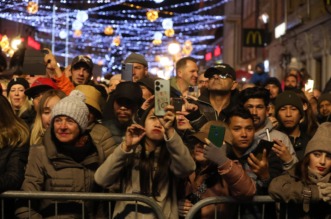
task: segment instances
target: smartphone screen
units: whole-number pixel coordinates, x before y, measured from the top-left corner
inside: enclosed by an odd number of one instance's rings
[[[184,100],[181,98],[173,98],[172,101],[172,105],[174,106],[174,110],[175,112],[180,111],[182,111],[182,107],[184,103]]]
[[[224,138],[225,132],[225,127],[221,126],[219,126],[211,125],[209,130],[208,137],[208,138],[215,146],[220,147],[223,145]]]
[[[122,67],[121,80],[128,81],[132,81],[133,73],[133,64],[131,63],[122,63]]]
[[[158,79],[160,80],[155,80],[154,83],[155,97],[154,99],[155,103],[154,114],[157,116],[164,116],[166,112],[164,109],[166,106],[170,104],[170,84],[169,80],[164,80]]]
[[[253,152],[252,152],[256,158],[257,157],[260,161],[262,158],[264,148],[265,150],[266,148],[267,156],[268,156],[274,144],[274,142],[268,141],[263,139],[262,138]]]
[[[305,90],[308,91],[308,89],[311,93],[313,90],[314,84],[314,80],[308,79],[307,83],[305,85]]]

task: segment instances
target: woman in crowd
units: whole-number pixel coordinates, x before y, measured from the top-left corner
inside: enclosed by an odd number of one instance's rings
[[[110,146],[97,144],[91,135],[87,130],[89,111],[84,101],[85,97],[80,91],[74,90],[69,96],[62,99],[53,107],[51,114],[51,122],[44,135],[42,144],[31,146],[23,183],[21,189],[28,192],[47,191],[76,192],[98,192],[102,190],[94,181],[94,172],[106,158],[105,151],[108,151]],[[31,202],[31,207],[23,200],[18,200],[18,207],[15,212],[18,218],[55,218],[56,210],[59,218],[99,218],[98,212],[99,208],[98,202],[83,202],[72,200],[64,200],[56,202],[49,199],[43,199],[43,200]],[[84,216],[82,212],[82,205],[84,208]]]
[[[45,92],[40,100],[40,102],[38,105],[36,117],[34,122],[33,127],[31,132],[30,145],[39,144],[43,143],[42,142],[42,138],[44,135],[46,130],[49,126],[51,121],[51,114],[52,110],[56,103],[57,103],[63,98],[66,96],[65,93],[60,90],[50,90]]]
[[[269,193],[275,200],[289,203],[288,210],[288,218],[331,218],[331,178],[331,126],[331,122],[327,122],[320,125],[312,139],[309,141],[304,154],[304,159],[298,163],[288,172],[272,180],[269,187]]]
[[[156,117],[154,114],[154,105],[146,110],[142,116],[139,124],[133,124],[128,127],[123,141],[98,169],[95,175],[95,181],[104,187],[109,186],[119,188],[116,192],[127,193],[137,193],[149,196],[155,200],[160,206],[167,219],[178,218],[176,187],[176,180],[180,177],[186,177],[195,170],[195,164],[188,149],[184,144],[182,140],[173,127],[175,118],[174,109],[170,104],[166,108],[166,113],[164,117]],[[113,218],[130,218],[135,216],[135,202],[123,201],[118,201],[115,206]],[[151,218],[155,217],[151,209],[145,205],[139,204],[137,209],[138,213],[138,217]]]
[[[28,153],[28,146],[29,132],[28,128],[24,122],[15,115],[10,104],[6,98],[2,95],[0,95],[0,163],[0,193],[9,190],[18,190],[23,182],[24,176],[24,169],[27,161]],[[9,204],[9,200],[5,200],[5,218],[13,218],[13,203]]]
[[[7,88],[7,96],[10,103],[16,115],[23,119],[28,125],[30,128],[35,118],[35,113],[30,102],[29,103],[28,97],[24,94],[25,90],[29,88],[29,84],[27,80],[23,78],[14,78],[8,83]]]

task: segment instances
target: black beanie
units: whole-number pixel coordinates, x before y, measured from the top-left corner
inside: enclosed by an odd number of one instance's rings
[[[277,96],[275,100],[275,114],[277,115],[280,108],[286,105],[291,105],[295,107],[299,110],[302,117],[304,117],[303,103],[302,102],[300,98],[295,92],[291,91],[285,91]]]
[[[19,78],[14,78],[8,83],[7,88],[7,96],[8,96],[12,86],[18,84],[22,85],[25,89],[28,89],[30,87],[29,83],[26,79],[18,77]]]

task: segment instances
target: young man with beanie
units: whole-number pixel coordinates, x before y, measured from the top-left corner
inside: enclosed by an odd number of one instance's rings
[[[148,63],[143,55],[136,53],[132,52],[124,61],[124,64],[129,63],[133,64],[132,81],[135,82],[143,78],[148,77]]]
[[[236,89],[237,85],[236,78],[236,73],[234,69],[228,64],[222,63],[223,64],[218,64],[212,67],[208,68],[204,74],[205,77],[209,79],[208,84],[208,89],[201,93],[200,97],[193,103],[199,107],[197,107],[191,111],[191,109],[187,108],[190,114],[186,116],[189,119],[192,126],[195,130],[199,130],[206,122],[213,120],[217,120],[224,121],[227,117],[230,112],[235,106],[237,103],[237,99],[239,91]]]
[[[89,109],[84,102],[85,98],[84,94],[79,91],[75,90],[69,96],[64,98],[57,103],[52,110],[51,119],[51,126],[47,130],[44,137],[42,145],[35,145],[30,148],[30,153],[25,175],[25,179],[22,185],[22,191],[51,191],[74,192],[98,192],[98,187],[94,182],[94,172],[107,156],[108,145],[98,145],[87,130]],[[58,202],[56,207],[52,200],[45,200],[40,203],[33,202],[30,210],[24,201],[20,201],[16,214],[17,218],[26,218],[30,216],[33,218],[45,218],[55,216],[55,209],[57,209],[58,216],[69,218],[79,218],[83,217],[90,218],[95,218],[94,203],[85,202],[85,215],[82,215],[81,207],[81,203],[77,201],[70,201]]]
[[[317,104],[318,111],[318,115],[317,117],[318,121],[320,124],[327,121],[330,122],[331,122],[331,93],[323,93],[318,100],[318,106]]]
[[[285,133],[289,137],[296,152],[296,154],[299,160],[303,158],[303,154],[306,146],[311,137],[310,137],[309,133],[304,133],[300,125],[301,120],[304,118],[304,114],[303,103],[300,98],[295,92],[291,91],[285,91],[277,96],[275,103],[275,114],[277,119],[279,123],[278,130]]]
[[[279,218],[289,218],[293,219],[312,218],[331,218],[331,207],[330,209],[331,200],[331,122],[325,122],[319,126],[316,132],[312,138],[308,143],[305,151],[303,160],[295,165],[296,166],[284,174],[276,178],[270,183],[269,190],[270,196],[277,201],[285,202],[287,205],[283,212],[281,209]]]
[[[279,131],[274,128],[272,122],[268,119],[269,103],[269,92],[265,88],[259,87],[254,87],[252,88],[248,88],[242,91],[239,95],[240,104],[245,108],[249,110],[252,115],[254,120],[255,134],[255,139],[263,139],[269,141],[273,141],[274,145],[272,149],[275,153],[283,162],[283,166],[284,170],[290,169],[298,160],[295,151],[291,142],[287,135]]]

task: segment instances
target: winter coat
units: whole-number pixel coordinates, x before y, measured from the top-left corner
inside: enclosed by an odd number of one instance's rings
[[[21,186],[24,179],[24,174],[26,163],[27,163],[29,147],[28,148],[28,141],[26,144],[20,147],[14,146],[3,146],[0,150],[0,193],[10,190],[19,190]],[[14,204],[12,198],[7,200],[3,200],[5,205],[4,218],[14,218]],[[2,209],[0,209],[0,213],[2,213]]]
[[[162,186],[158,191],[159,194],[144,194],[152,198],[155,195],[156,201],[160,206],[167,219],[174,219],[178,218],[178,214],[176,188],[176,180],[180,177],[184,178],[190,174],[195,170],[195,163],[191,156],[189,151],[178,134],[175,132],[174,136],[170,139],[165,139],[165,145],[160,146],[165,147],[169,153],[168,174],[163,177],[161,182]],[[139,161],[144,158],[140,157],[142,149],[140,144],[134,151],[126,152],[123,151],[120,144],[115,150],[97,170],[95,176],[95,181],[100,185],[107,188],[108,186],[120,188],[117,192],[129,194],[133,194],[136,193],[141,194],[140,187]],[[118,201],[115,206],[113,216],[113,218],[135,218],[135,201]],[[155,218],[155,217],[150,208],[140,202],[138,205],[138,218]],[[157,163],[160,153],[160,147],[159,145],[154,152],[155,159],[152,161],[155,168],[153,170],[157,169]],[[131,171],[131,178],[127,180],[126,175],[127,171]]]
[[[43,191],[66,192],[97,192],[102,190],[94,181],[94,173],[98,166],[104,161],[111,150],[112,145],[107,143],[109,136],[105,136],[105,132],[99,132],[105,128],[98,124],[90,131],[89,138],[89,151],[82,161],[76,162],[72,157],[59,152],[59,148],[55,144],[51,135],[51,129],[47,129],[43,141],[43,145],[35,145],[31,146],[28,162],[25,174],[25,178],[21,189],[24,191]],[[39,201],[41,203],[33,202],[31,214],[32,218],[53,218],[55,214],[55,201],[47,199]],[[58,202],[58,211],[62,218],[81,218],[81,202],[73,200],[62,200]],[[96,218],[96,207],[93,202],[85,202],[85,206],[86,218]],[[29,214],[28,208],[21,203],[17,203],[20,207],[15,211],[18,218],[27,218]]]
[[[202,126],[209,121],[214,121],[212,120],[221,121],[225,121],[225,120],[237,104],[239,102],[237,101],[239,92],[238,90],[235,90],[231,92],[230,103],[227,107],[222,110],[219,115],[217,112],[212,106],[209,99],[209,90],[205,90],[199,97],[195,102],[192,102],[197,105],[198,105],[199,109],[187,115],[186,118],[190,120],[190,123],[193,128],[197,131],[199,131]]]
[[[295,166],[283,175],[277,177],[272,180],[269,186],[269,193],[271,197],[277,201],[281,201],[287,203],[288,218],[295,219],[303,218],[307,219],[311,219],[315,218],[318,219],[331,218],[331,208],[329,204],[323,201],[319,197],[319,192],[316,183],[309,182],[305,182],[300,179],[300,167],[298,163]],[[308,186],[311,190],[312,193],[309,206],[309,212],[305,213],[303,210],[303,198],[302,191],[305,186]],[[285,218],[283,214],[281,218]],[[280,212],[284,213],[283,211]],[[328,181],[331,182],[331,180]]]
[[[198,201],[209,197],[224,196],[231,196],[241,198],[246,197],[250,197],[255,195],[256,189],[255,183],[253,181],[246,173],[243,169],[240,163],[236,161],[229,160],[221,166],[218,167],[213,164],[202,170],[198,173],[197,171],[189,176],[188,180],[185,186],[185,195],[186,199],[190,200],[193,205]],[[213,218],[215,213],[215,207],[217,207],[217,213],[218,217],[225,218],[233,218],[235,211],[233,204],[220,204],[218,205],[209,205],[202,208],[200,214],[197,218]]]
[[[293,167],[294,164],[298,162],[298,157],[297,159],[296,153],[290,140],[288,136],[282,132],[279,131],[274,128],[271,121],[270,121],[268,117],[265,122],[265,123],[264,127],[255,133],[255,138],[258,139],[265,139],[263,140],[273,141],[273,139],[277,139],[283,142],[287,147],[289,151],[292,156],[293,160],[290,165],[283,165],[284,170],[287,170]],[[268,131],[269,133],[270,139],[268,136]]]
[[[260,180],[256,174],[252,171],[248,163],[247,159],[250,153],[252,153],[256,148],[258,144],[258,139],[255,139],[250,147],[240,158],[235,155],[231,146],[227,144],[226,146],[227,156],[230,159],[239,161],[243,167],[247,175],[251,177],[256,184],[256,195],[268,195],[268,187],[271,180],[276,177],[282,174],[283,170],[282,165],[282,161],[276,155],[273,151],[270,151],[268,158],[270,179],[265,181]],[[257,219],[262,217],[262,204],[242,204],[240,211],[240,217],[244,219],[250,219],[252,218]],[[266,204],[265,214],[264,217],[267,218],[274,218],[276,217],[275,213],[275,209],[273,204]]]

